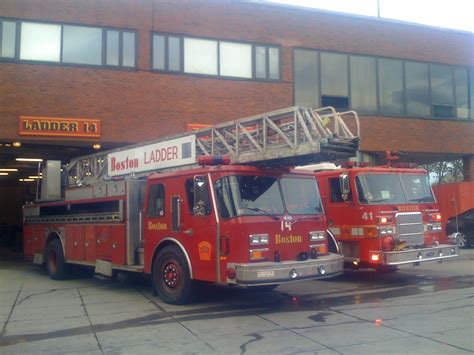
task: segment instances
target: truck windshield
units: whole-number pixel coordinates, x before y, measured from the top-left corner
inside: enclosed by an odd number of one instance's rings
[[[285,213],[285,207],[281,192],[282,191],[287,202],[286,209],[290,214],[311,214],[322,213],[321,204],[315,180],[311,179],[287,178],[283,178],[279,180],[275,177],[266,176],[236,175],[224,177],[216,181],[215,186],[217,201],[221,217],[226,218],[247,215],[276,215]]]
[[[426,175],[416,174],[364,174],[356,177],[356,184],[360,202],[364,204],[389,204],[406,203],[435,202],[434,197],[429,186],[428,180]]]

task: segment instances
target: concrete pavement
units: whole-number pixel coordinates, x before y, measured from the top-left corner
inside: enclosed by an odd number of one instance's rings
[[[122,282],[94,278],[84,275],[65,281],[51,281],[43,269],[24,262],[20,258],[1,254],[0,267],[0,354],[50,353],[144,354],[148,353],[179,354],[309,353],[326,354],[390,353],[395,354],[464,354],[474,352],[474,250],[467,250],[460,259],[442,263],[405,268],[394,274],[380,274],[369,271],[350,272],[332,281],[308,281],[282,285],[272,292],[258,293],[242,289],[211,286],[202,288],[196,304],[184,306],[170,306],[151,296],[148,280],[138,277]]]

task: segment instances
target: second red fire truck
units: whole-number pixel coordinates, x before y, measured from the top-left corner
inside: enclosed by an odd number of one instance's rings
[[[115,271],[132,271],[150,274],[154,291],[166,302],[177,304],[186,303],[192,295],[193,282],[197,280],[222,284],[231,284],[270,289],[283,282],[330,277],[341,273],[343,261],[341,254],[328,252],[327,224],[316,182],[312,173],[292,170],[291,166],[354,155],[358,147],[358,134],[353,135],[344,123],[344,116],[352,116],[358,125],[357,115],[352,112],[340,114],[331,109],[312,110],[307,108],[294,107],[223,124],[195,132],[75,159],[67,166],[67,186],[61,190],[60,165],[50,162],[43,175],[42,196],[38,202],[24,206],[24,252],[38,264],[45,264],[52,279],[65,279],[71,265],[84,265],[94,267],[96,272],[111,276]]]
[[[388,165],[381,167],[369,167],[354,163],[347,163],[345,168],[339,168],[315,172],[321,192],[323,204],[328,221],[329,229],[337,240],[343,254],[346,266],[355,268],[364,267],[388,272],[397,270],[399,265],[410,264],[418,265],[428,261],[440,261],[458,256],[460,247],[448,243],[442,227],[440,210],[431,189],[426,170],[409,167],[395,167],[390,161],[397,158],[387,151]]]

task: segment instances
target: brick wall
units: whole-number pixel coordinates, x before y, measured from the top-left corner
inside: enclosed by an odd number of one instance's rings
[[[292,47],[303,47],[402,58],[443,63],[474,66],[474,36],[458,32],[358,17],[225,0],[182,0],[178,1],[150,0],[84,0],[78,1],[56,0],[2,0],[0,4],[0,15],[7,17],[138,29],[139,53],[138,70],[132,71],[30,64],[0,63],[0,141],[18,139],[17,124],[19,115],[58,117],[84,117],[101,119],[103,127],[102,142],[136,142],[183,131],[188,122],[211,124],[293,105]],[[282,45],[282,81],[275,83],[198,77],[155,73],[150,71],[150,31],[158,31]],[[469,122],[378,117],[363,117],[362,122],[362,149],[368,152],[392,149],[426,153],[441,153],[474,154],[474,124]]]

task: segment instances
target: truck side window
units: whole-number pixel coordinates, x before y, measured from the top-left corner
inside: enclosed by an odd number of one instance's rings
[[[211,212],[211,205],[209,196],[209,192],[207,184],[202,188],[206,191],[202,191],[202,195],[203,199],[202,204],[207,207],[201,209],[195,208],[200,206],[195,206],[194,195],[195,191],[194,190],[194,179],[188,179],[185,183],[185,187],[188,205],[189,212],[193,215],[209,215]],[[195,213],[198,212],[200,213]]]
[[[161,184],[151,185],[149,192],[148,204],[147,213],[148,217],[160,217],[164,216],[165,212],[165,194],[164,185]]]
[[[344,200],[343,196],[341,192],[340,183],[340,182],[338,177],[334,178],[330,178],[329,180],[330,194],[330,198],[331,202],[341,203],[347,201],[352,201],[352,195],[353,194],[349,193]]]

